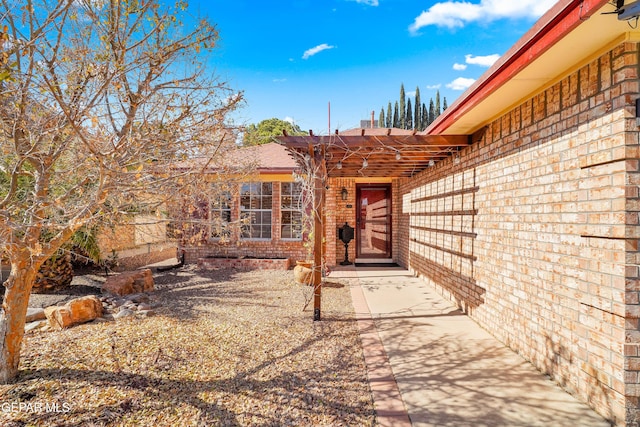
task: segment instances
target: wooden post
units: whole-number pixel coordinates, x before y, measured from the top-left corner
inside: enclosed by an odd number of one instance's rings
[[[315,152],[314,147],[310,147],[310,156],[311,154],[314,176],[314,266],[313,273],[314,295],[314,321],[321,321],[322,271],[323,245],[324,230],[322,221],[324,206],[324,193],[325,193],[323,176],[325,171],[324,146],[319,152]]]

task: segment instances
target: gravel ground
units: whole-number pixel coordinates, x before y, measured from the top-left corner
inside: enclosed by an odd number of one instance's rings
[[[272,271],[236,272],[231,270],[201,271],[191,265],[177,270],[154,274],[156,286],[154,297],[161,305],[154,317],[125,319],[108,322],[94,322],[58,332],[37,332],[26,335],[19,379],[12,385],[0,385],[0,425],[5,426],[321,426],[375,426],[375,416],[347,280],[329,281],[323,289],[323,321],[313,323],[311,308],[301,311],[310,288],[294,284],[292,272]],[[48,305],[51,300],[63,300],[70,295],[34,296],[31,306]],[[95,288],[93,281],[79,284],[88,292]]]

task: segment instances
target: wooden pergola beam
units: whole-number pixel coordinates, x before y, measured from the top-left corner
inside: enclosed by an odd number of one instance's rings
[[[304,149],[310,144],[327,146],[347,149],[373,147],[409,146],[418,147],[464,147],[470,145],[470,139],[468,135],[419,135],[375,135],[371,136],[367,135],[355,135],[343,136],[339,135],[323,136],[288,136],[284,142],[287,147],[294,149]]]

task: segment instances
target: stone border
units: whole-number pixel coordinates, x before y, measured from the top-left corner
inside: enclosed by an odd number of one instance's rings
[[[289,258],[281,259],[245,258],[199,258],[197,263],[199,268],[206,269],[227,268],[231,268],[239,270],[288,270],[291,264]]]

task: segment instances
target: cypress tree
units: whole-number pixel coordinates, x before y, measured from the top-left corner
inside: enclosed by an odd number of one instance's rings
[[[378,127],[383,127],[385,123],[385,121],[384,108],[381,108],[381,109],[378,122]]]
[[[406,129],[406,99],[404,86],[405,85],[401,84],[400,92],[399,107],[399,127],[402,129]]]
[[[433,98],[430,99],[429,112],[429,119],[428,123],[431,124],[435,119],[435,108],[433,100]]]
[[[395,128],[399,128],[399,120],[398,105],[398,101],[396,101],[395,104],[394,108],[393,123],[393,127]]]
[[[419,87],[420,86],[416,87],[415,103],[414,124],[413,128],[417,130],[422,130],[421,127],[421,104]]]
[[[411,99],[408,99],[407,102],[406,121],[406,129],[413,129],[413,122],[412,113],[413,115],[412,108]]]
[[[436,93],[435,109],[435,113],[434,120],[441,114],[440,99],[439,89]]]
[[[390,101],[388,102],[387,111],[386,124],[386,128],[392,128],[393,126],[393,122],[391,102]]]
[[[421,131],[425,130],[429,123],[429,119],[428,112],[426,105],[422,102],[421,122]]]
[[[443,113],[448,107],[446,97],[444,97],[443,102]]]

